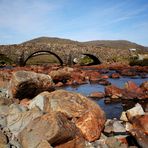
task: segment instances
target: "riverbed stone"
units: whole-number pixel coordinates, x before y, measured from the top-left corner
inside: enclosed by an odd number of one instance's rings
[[[122,89],[121,89],[114,85],[109,85],[111,86],[106,86],[105,88],[105,92],[106,96],[113,98],[116,98],[117,99],[122,97]]]
[[[65,114],[71,119],[72,119],[75,124],[76,122],[77,127],[80,128],[81,132],[83,133],[85,138],[89,141],[93,141],[99,138],[99,137],[104,126],[105,120],[105,114],[103,110],[93,101],[80,94],[66,91],[64,90],[56,90],[56,91],[49,93],[48,92],[44,92],[35,97],[31,102],[29,106],[30,109],[36,105],[40,107],[39,108],[43,110],[43,112],[51,112],[51,111],[55,112],[59,111]]]
[[[133,128],[138,129],[141,131],[142,131],[148,135],[148,114],[144,114],[146,115],[139,115],[135,117],[131,120],[131,122],[133,126]]]
[[[11,98],[17,98],[19,99],[28,98],[30,99],[34,97],[41,92],[46,90],[49,91],[53,91],[54,89],[54,84],[51,77],[50,76],[45,74],[37,73],[30,71],[17,71],[12,73],[12,77],[9,84],[8,89],[8,94],[10,97]]]
[[[29,123],[29,122],[38,117],[42,115],[43,114],[41,110],[39,108],[35,107],[36,108],[32,108],[31,110],[23,112],[19,111],[21,112],[14,112],[14,111],[13,109],[11,113],[11,110],[9,114],[7,117],[7,126],[14,135],[17,136]]]
[[[144,82],[139,86],[145,91],[148,91],[148,81],[146,81]]]
[[[112,73],[110,77],[114,79],[120,78],[121,77],[119,73],[113,73],[113,75]]]
[[[138,102],[135,106],[135,107],[132,108],[126,111],[126,114],[129,121],[134,117],[138,115],[144,115],[145,113],[142,107]]]
[[[128,120],[127,115],[126,117],[126,112],[124,111],[121,113],[120,120],[123,121],[127,122]]]
[[[69,67],[65,67],[57,70],[52,70],[49,74],[55,83],[62,82],[63,83],[67,83],[65,82],[71,78],[71,74],[74,70],[74,69]]]
[[[88,96],[91,98],[99,98],[97,99],[101,98],[104,98],[105,94],[102,92],[93,92]]]
[[[142,131],[138,129],[134,129],[131,131],[130,132],[132,135],[134,137],[141,148],[147,148],[148,144],[148,135],[147,135]]]
[[[105,142],[109,148],[120,148],[118,147],[123,148],[128,148],[128,145],[121,143],[117,138],[113,137],[108,137],[106,141]]]
[[[119,133],[125,133],[126,131],[124,127],[121,123],[121,122],[115,119],[112,120],[110,119],[109,118],[105,124],[105,127],[104,132],[107,133],[112,133],[110,132]]]
[[[23,148],[28,148],[28,147],[32,148],[36,147],[44,140],[48,141],[52,146],[55,146],[61,143],[64,143],[75,138],[75,136],[78,131],[78,130],[73,122],[69,121],[65,115],[63,113],[59,112],[51,112],[35,119],[22,131],[21,132],[18,137],[21,144],[22,144]]]

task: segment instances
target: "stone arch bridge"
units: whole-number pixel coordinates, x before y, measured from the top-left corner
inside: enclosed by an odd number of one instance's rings
[[[28,59],[34,56],[41,54],[51,54],[55,56],[59,61],[59,62],[61,65],[66,64],[68,64],[72,62],[74,58],[77,58],[81,56],[81,55],[85,55],[89,56],[95,61],[99,63],[106,62],[109,57],[110,59],[111,53],[112,52],[106,52],[106,49],[102,49],[101,47],[96,47],[80,45],[64,45],[53,45],[35,44],[17,44],[13,45],[0,45],[0,55],[3,55],[10,59],[12,62],[18,65],[23,66],[25,65]],[[115,54],[117,54],[117,51],[115,51]],[[122,56],[124,55],[121,52]],[[109,48],[108,51],[110,50]]]

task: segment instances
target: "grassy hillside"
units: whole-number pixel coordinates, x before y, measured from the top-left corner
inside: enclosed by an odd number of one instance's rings
[[[147,51],[148,48],[141,45],[139,45],[135,43],[129,41],[123,40],[95,40],[97,41],[92,41],[84,42],[85,44],[97,46],[114,48],[124,49],[128,49],[133,48],[138,49],[140,51],[145,51],[143,52]]]
[[[68,45],[68,44],[71,45],[85,46],[89,45],[87,46],[103,47],[111,48],[116,49],[127,49],[125,50],[132,48],[137,48],[140,53],[147,52],[148,52],[148,47],[145,47],[141,45],[128,41],[124,40],[99,40],[83,42],[80,42],[67,39],[58,38],[52,37],[54,38],[50,37],[38,37],[40,38],[36,38],[29,41],[27,41],[21,44],[54,44],[58,45],[56,44],[65,45],[63,44]]]

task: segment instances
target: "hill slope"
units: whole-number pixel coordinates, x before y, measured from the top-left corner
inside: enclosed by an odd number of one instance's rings
[[[65,45],[69,44],[73,45],[90,46],[100,47],[104,47],[116,49],[127,49],[125,50],[132,48],[138,49],[140,53],[141,52],[148,52],[148,47],[143,46],[129,41],[123,40],[99,40],[83,42],[74,41],[69,39],[65,39],[53,37],[41,37],[37,38],[27,41],[21,44],[58,44],[62,45],[66,44]]]

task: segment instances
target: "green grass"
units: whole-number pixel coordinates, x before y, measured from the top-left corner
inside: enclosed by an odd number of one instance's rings
[[[52,55],[37,55],[39,56],[32,57],[27,61],[26,65],[38,65],[47,64],[54,63],[58,63],[60,62],[56,59],[57,58]]]
[[[87,65],[93,63],[93,59],[92,59],[88,56],[84,56],[84,57],[80,59],[80,65]]]

